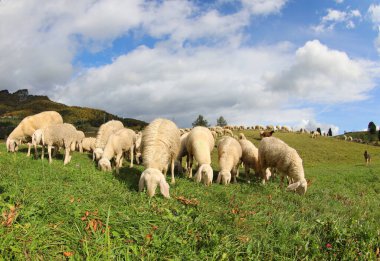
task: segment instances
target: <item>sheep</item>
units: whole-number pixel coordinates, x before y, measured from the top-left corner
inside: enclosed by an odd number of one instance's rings
[[[131,161],[130,164],[130,168],[134,167],[133,166],[133,157],[134,145],[136,141],[136,135],[134,131],[130,129],[126,128],[122,128],[109,136],[101,158],[98,163],[99,167],[102,171],[112,171],[111,163],[110,160],[115,157],[116,172],[119,173],[119,168],[122,167],[123,159],[123,155],[125,151],[130,151],[130,157]]]
[[[281,185],[284,176],[288,176],[294,182],[288,186],[286,190],[294,190],[298,193],[302,195],[306,193],[307,187],[307,182],[304,175],[304,171],[301,159],[296,150],[290,147],[280,139],[273,137],[266,137],[261,140],[258,148],[259,158],[260,173],[263,179],[264,183],[268,178],[268,176],[265,177],[265,172],[267,168],[275,168],[282,174],[281,181]]]
[[[314,131],[312,132],[310,137],[313,138],[318,138],[316,137],[321,135],[320,134],[318,131]]]
[[[174,162],[178,155],[180,147],[180,132],[177,126],[171,121],[166,119],[158,118],[152,122],[144,129],[142,139],[142,152],[144,167],[146,168],[141,175],[139,185],[139,191],[143,191],[145,183],[147,186],[149,196],[153,196],[158,183],[160,184],[161,193],[166,197],[169,197],[169,187],[162,173],[166,174],[169,162],[171,165],[171,183],[175,184],[174,173]]]
[[[57,124],[48,126],[42,129],[42,141],[43,145],[42,149],[42,153],[44,153],[44,146],[48,146],[49,163],[52,163],[51,153],[51,149],[54,144],[59,147],[63,146],[65,149],[65,154],[64,165],[68,164],[71,159],[70,151],[75,151],[75,146],[77,139],[77,132],[76,128],[72,125],[67,123],[63,123],[61,124]]]
[[[82,143],[84,138],[85,138],[85,135],[83,131],[81,131],[77,130],[77,134],[76,147],[80,153],[83,153],[83,147]]]
[[[258,161],[258,150],[254,144],[248,140],[244,138],[245,139],[241,139],[238,141],[242,149],[242,154],[241,161],[243,162],[245,170],[245,176],[248,181],[250,169],[252,168],[257,176],[260,172],[260,169]]]
[[[93,152],[95,150],[95,146],[96,138],[92,137],[85,137],[82,141],[82,150],[89,151],[89,152]]]
[[[141,153],[141,145],[142,137],[142,133],[141,131],[137,133],[136,137],[136,141],[134,146],[135,152],[136,163],[139,164],[140,164],[140,159],[142,154]]]
[[[34,152],[35,150],[34,156],[35,154],[35,158],[38,158],[37,144],[38,145],[42,144],[42,140],[43,130],[41,129],[37,129],[32,135],[32,144],[34,147]],[[30,146],[28,149],[28,155],[30,155]],[[43,153],[41,157],[42,159],[44,158],[44,154]]]
[[[274,131],[275,130],[270,130],[272,131],[260,131],[260,137],[263,137],[261,138],[265,137],[269,137],[273,135]]]
[[[244,134],[243,133],[239,133],[239,135],[238,139],[241,140],[243,139],[246,140],[246,138]]]
[[[176,162],[178,162],[178,167],[179,173],[183,173],[182,161],[183,157],[188,156],[187,147],[186,149],[187,139],[190,132],[189,132],[187,133],[186,133],[180,137],[180,147]],[[187,161],[186,159],[186,164],[185,168],[187,169]]]
[[[58,112],[52,111],[46,111],[33,115],[25,117],[18,125],[9,135],[6,142],[7,152],[14,152],[18,150],[18,145],[27,138],[32,136],[35,130],[43,128],[50,125],[63,123],[62,116]]]
[[[229,184],[231,180],[231,175],[233,178],[233,182],[236,182],[236,177],[238,169],[242,155],[242,149],[238,141],[230,137],[226,136],[221,139],[218,145],[218,157],[220,169],[216,183]]]
[[[231,135],[229,136],[233,137],[233,132],[229,129],[224,129],[223,132],[224,135]]]
[[[124,128],[124,126],[122,122],[114,120],[112,120],[101,125],[97,133],[95,146],[95,150],[93,152],[93,160],[99,160],[101,157],[104,148],[110,135],[120,129]]]
[[[188,161],[188,169],[189,177],[192,178],[192,171],[193,157],[198,163],[198,169],[194,177],[196,182],[200,182],[203,180],[204,185],[211,185],[213,177],[213,171],[211,165],[211,153],[215,145],[215,141],[211,132],[211,131],[206,128],[201,126],[197,126],[189,133],[186,146],[188,154],[187,163]]]

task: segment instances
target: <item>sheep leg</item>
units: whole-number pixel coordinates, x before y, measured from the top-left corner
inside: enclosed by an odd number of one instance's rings
[[[37,143],[33,144],[34,148],[34,156],[36,160],[38,157],[38,155],[37,144],[35,144]]]
[[[69,146],[65,148],[65,154],[64,165],[68,164],[70,161],[71,160],[70,151],[71,150],[70,146]]]
[[[173,157],[171,160],[171,184],[175,184],[174,171],[175,160]]]
[[[49,163],[52,163],[52,159],[51,152],[52,146],[50,145],[48,145],[48,151]]]
[[[41,158],[43,161],[44,157],[44,153],[45,145],[42,145]]]
[[[236,166],[232,169],[231,173],[232,175],[233,183],[237,183],[236,177],[237,175],[237,167]]]
[[[189,173],[189,178],[192,178],[192,171],[193,159],[193,155],[189,155],[189,160],[188,158],[189,163],[188,167]]]
[[[131,159],[130,164],[130,168],[134,167],[133,166],[134,153],[134,149],[133,145],[130,149],[130,161]]]
[[[249,182],[250,166],[249,168],[248,164],[246,164],[244,165],[245,171],[245,176],[247,181]]]
[[[31,146],[32,145],[29,141],[28,143],[28,148],[27,157],[29,157],[30,156]]]

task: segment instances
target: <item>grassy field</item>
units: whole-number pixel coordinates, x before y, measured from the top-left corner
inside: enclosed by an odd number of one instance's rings
[[[324,137],[312,140],[308,135],[278,133],[274,134],[296,149],[304,160],[305,174],[310,183],[306,196],[300,196],[280,188],[278,178],[264,186],[255,180],[249,184],[240,179],[239,183],[226,186],[213,184],[210,188],[179,176],[176,185],[171,186],[170,193],[172,198],[168,200],[159,195],[151,199],[146,194],[136,192],[142,165],[131,169],[127,167],[122,168],[120,174],[99,172],[87,154],[75,153],[70,164],[64,167],[61,155],[51,163],[26,157],[25,149],[15,154],[6,153],[4,142],[0,144],[0,207],[2,215],[0,229],[0,260],[59,260],[72,259],[105,260],[110,259],[133,260],[320,260],[376,260],[380,257],[380,148]],[[364,165],[363,152],[367,149],[372,154],[372,163],[369,167]],[[257,132],[245,131],[245,135],[257,145],[260,140]],[[213,151],[214,178],[218,170],[216,150]]]

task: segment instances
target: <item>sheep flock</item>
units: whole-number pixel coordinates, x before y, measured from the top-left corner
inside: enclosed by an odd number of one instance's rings
[[[64,123],[60,113],[49,111],[25,117],[9,136],[6,142],[7,151],[15,153],[21,143],[30,142],[28,153],[30,156],[30,146],[34,146],[34,158],[38,157],[38,147],[41,147],[41,159],[44,160],[44,151],[47,146],[49,163],[51,163],[55,155],[63,148],[65,152],[64,165],[69,164],[75,150],[81,153],[92,153],[93,162],[100,171],[110,172],[114,171],[118,174],[126,157],[130,162],[129,168],[133,168],[133,162],[144,165],[144,169],[136,186],[140,192],[146,190],[150,197],[154,196],[157,186],[164,198],[170,198],[169,184],[166,180],[167,171],[170,170],[171,178],[171,184],[175,184],[175,168],[178,174],[208,186],[212,185],[213,181],[226,185],[232,182],[236,183],[239,176],[239,168],[243,165],[245,174],[245,181],[249,182],[251,169],[256,177],[263,185],[270,179],[273,173],[280,173],[282,185],[284,177],[289,183],[286,190],[296,192],[303,196],[307,190],[307,185],[302,160],[297,151],[278,138],[272,136],[276,131],[283,132],[294,132],[290,127],[256,125],[251,127],[233,126],[198,127],[183,129],[178,128],[174,122],[161,118],[153,120],[142,132],[136,132],[119,121],[112,120],[101,125],[95,137],[86,137],[82,131],[76,129],[72,124]],[[241,133],[236,137],[233,132],[247,129],[260,131],[261,140],[258,148]],[[212,151],[217,146],[219,171],[215,172],[212,168]],[[195,165],[195,174],[193,177],[193,165]],[[183,168],[183,161],[184,156],[186,160]],[[298,133],[305,133],[301,129]],[[313,138],[317,135],[312,132]]]

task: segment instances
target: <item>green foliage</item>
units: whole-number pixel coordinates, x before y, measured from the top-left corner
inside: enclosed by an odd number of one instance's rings
[[[193,127],[200,126],[208,127],[209,125],[207,120],[203,118],[205,117],[203,115],[199,115],[198,117],[192,124]]]
[[[332,131],[330,127],[328,131],[328,136],[332,136]]]
[[[318,131],[320,135],[322,135],[321,128],[318,127],[317,129],[317,133]]]
[[[371,121],[370,123],[369,121],[368,128],[368,132],[371,134],[376,134],[376,127],[375,123]]]
[[[253,178],[249,184],[240,179],[238,183],[225,186],[213,184],[209,188],[181,176],[176,176],[176,185],[170,185],[171,199],[164,199],[160,194],[151,199],[144,193],[138,193],[137,186],[143,167],[138,165],[133,168],[122,167],[119,174],[99,171],[91,159],[91,155],[75,153],[69,165],[63,166],[63,155],[58,155],[50,165],[46,160],[25,158],[26,146],[21,147],[20,153],[6,153],[4,142],[0,144],[0,210],[3,215],[11,212],[12,207],[16,207],[15,217],[10,226],[3,225],[6,219],[0,217],[0,257],[5,260],[64,260],[68,254],[74,260],[300,260],[377,260],[377,250],[380,246],[380,210],[377,206],[380,192],[380,165],[375,159],[370,166],[365,166],[362,154],[367,148],[374,159],[380,158],[380,148],[330,138],[310,139],[309,135],[279,132],[274,134],[296,149],[303,159],[306,178],[310,181],[306,196],[300,196],[279,187],[279,177],[269,181],[265,186]],[[246,137],[257,146],[260,138],[258,131],[243,131]],[[212,153],[212,164],[215,179],[219,169],[216,148]],[[175,199],[179,197],[196,200],[197,204],[187,204]],[[242,168],[239,174],[244,177]]]
[[[217,126],[223,127],[227,125],[227,121],[225,120],[223,116],[221,116],[217,119],[216,123],[217,121]]]

